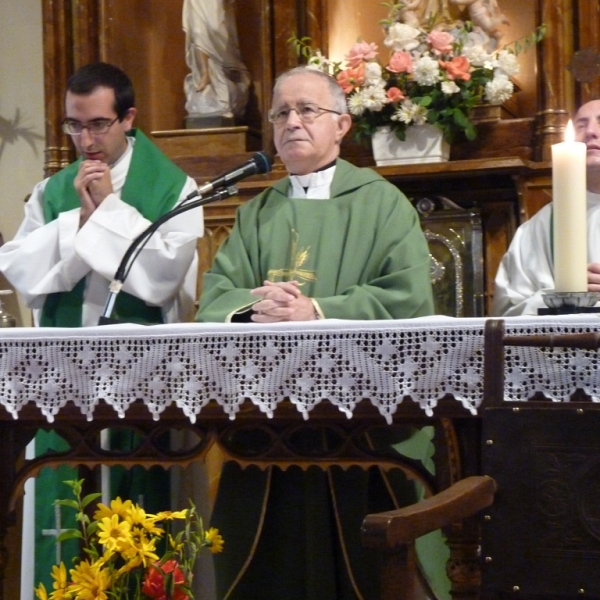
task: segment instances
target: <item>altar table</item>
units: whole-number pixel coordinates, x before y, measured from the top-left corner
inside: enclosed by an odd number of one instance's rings
[[[299,423],[324,422],[334,429],[340,441],[336,448],[299,459],[328,465],[368,458],[368,452],[359,441],[364,422],[385,426],[405,421],[454,419],[473,422],[484,404],[484,318],[462,319],[431,317],[396,321],[356,321],[324,320],[307,323],[260,324],[187,324],[152,326],[119,325],[73,329],[0,329],[0,478],[0,578],[6,561],[5,535],[24,481],[49,464],[88,465],[130,463],[171,465],[185,464],[202,457],[213,442],[233,439],[236,425],[250,422],[266,429],[277,423],[290,441]],[[594,350],[527,348],[506,348],[505,400],[524,400],[539,391],[554,402],[565,402],[580,388],[596,403],[600,398],[600,357]],[[600,323],[597,316],[505,318],[506,333],[512,335],[594,332]],[[54,428],[71,444],[71,450],[62,454],[24,461],[23,450],[39,427]],[[99,440],[101,429],[127,424],[144,435],[144,441],[131,457],[102,450]],[[168,453],[155,442],[169,427],[186,428],[198,435],[195,447]],[[279,444],[269,439],[259,459],[298,460],[289,443]]]

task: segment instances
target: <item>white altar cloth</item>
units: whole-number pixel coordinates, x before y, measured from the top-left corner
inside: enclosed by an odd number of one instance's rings
[[[111,405],[122,418],[130,404],[141,398],[156,420],[168,405],[176,404],[193,423],[209,400],[215,400],[232,419],[243,402],[251,401],[270,417],[280,402],[288,397],[306,419],[314,406],[326,399],[350,418],[357,403],[367,398],[388,422],[408,395],[430,416],[444,394],[449,394],[475,415],[483,397],[483,355],[485,318],[454,319],[446,317],[390,321],[322,321],[265,325],[253,324],[186,324],[151,326],[121,325],[74,329],[32,328],[0,329],[0,404],[17,419],[20,408],[34,402],[51,423],[66,403],[74,403],[90,421],[99,402]],[[506,348],[506,400],[524,400],[539,390],[555,401],[567,401],[576,388],[582,388],[597,402],[600,397],[600,359],[596,351],[567,349]],[[564,317],[515,317],[505,319],[507,333],[517,335],[597,331],[600,317],[585,315]]]

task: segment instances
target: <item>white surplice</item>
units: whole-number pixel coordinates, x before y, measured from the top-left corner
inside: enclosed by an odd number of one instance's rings
[[[79,228],[80,208],[66,211],[49,223],[45,223],[43,212],[43,192],[48,179],[37,184],[25,206],[25,217],[14,239],[0,247],[0,269],[34,312],[36,324],[48,293],[70,291],[81,278],[86,277],[82,318],[82,326],[95,326],[104,310],[109,291],[108,286],[131,242],[152,223],[120,198],[131,160],[133,143],[128,150],[111,168],[113,191],[99,206],[83,226]],[[193,315],[198,265],[196,251],[197,238],[203,235],[202,208],[196,208],[166,222],[150,239],[135,261],[122,289],[151,305],[162,307],[164,321],[168,323],[190,320]],[[180,195],[180,200],[198,188],[194,180],[188,177]]]
[[[546,206],[518,228],[507,252],[503,258],[497,273],[495,283],[495,291],[492,314],[498,316],[537,315],[538,308],[544,308],[543,293],[554,290],[553,260],[552,253],[552,239],[550,228],[552,210],[551,204]],[[588,192],[587,199],[588,262],[600,262],[600,195]]]

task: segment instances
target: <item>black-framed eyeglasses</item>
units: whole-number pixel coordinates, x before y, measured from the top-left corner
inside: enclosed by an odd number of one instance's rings
[[[81,135],[83,131],[86,127],[91,135],[101,135],[107,133],[110,128],[119,118],[118,116],[113,120],[102,118],[92,120],[85,124],[75,120],[69,119],[64,119],[62,126],[63,131],[69,135],[74,136]]]
[[[326,113],[331,113],[341,115],[341,112],[334,110],[320,107],[313,103],[300,103],[293,107],[285,107],[269,110],[268,114],[268,118],[271,123],[279,125],[286,123],[292,110],[295,111],[302,122],[310,124],[317,118]]]

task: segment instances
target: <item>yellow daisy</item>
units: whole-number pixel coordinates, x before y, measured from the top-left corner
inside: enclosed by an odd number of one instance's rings
[[[146,513],[144,509],[138,505],[134,505],[128,512],[128,519],[132,526],[133,527],[139,526],[145,529],[149,534],[158,535],[162,535],[165,531],[161,528],[156,526],[156,515]]]
[[[66,590],[68,584],[67,577],[67,571],[65,565],[61,561],[60,565],[54,565],[52,568],[51,575],[54,580],[53,585],[54,590],[50,595],[50,600],[63,600],[68,597]]]
[[[116,514],[123,519],[126,519],[133,504],[130,500],[122,501],[120,497],[118,497],[111,501],[109,507],[101,503],[97,503],[97,510],[94,514],[94,520],[99,521],[104,518],[109,518]]]
[[[36,597],[40,600],[48,600],[48,596],[47,592],[43,583],[40,583],[38,587],[34,588],[34,590]]]
[[[107,595],[106,591],[111,587],[111,575],[110,570],[99,567],[95,562],[91,564],[87,561],[81,561],[75,568],[70,570],[72,582],[67,590],[80,600],[107,600]]]
[[[222,552],[224,544],[224,540],[216,528],[211,528],[205,532],[205,542],[209,549],[213,553],[218,553]]]
[[[130,544],[132,540],[131,529],[131,525],[126,521],[119,521],[119,516],[113,513],[112,517],[105,517],[98,521],[98,542],[104,546],[109,552],[117,551],[126,545]]]
[[[188,513],[188,509],[184,509],[179,511],[162,511],[156,514],[156,520],[158,521],[180,519],[185,519]]]

